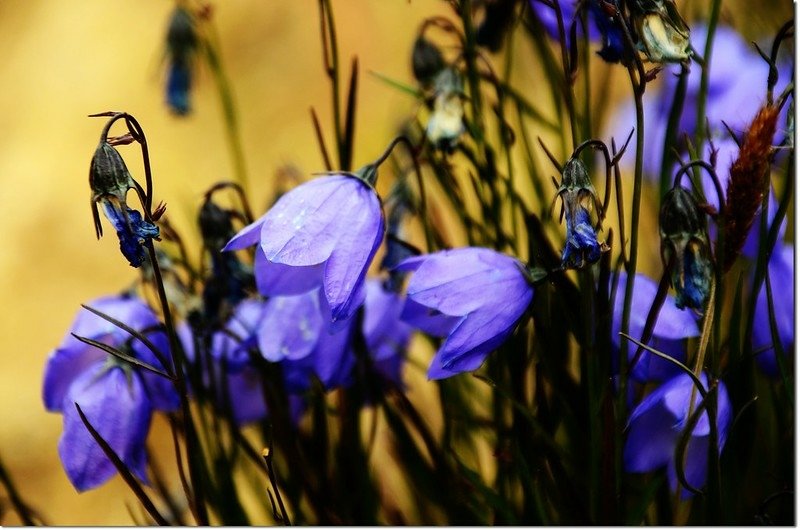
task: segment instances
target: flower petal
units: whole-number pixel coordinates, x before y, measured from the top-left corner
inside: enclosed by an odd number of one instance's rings
[[[139,378],[135,376],[128,379],[123,370],[114,367],[103,373],[104,365],[98,365],[95,369],[87,371],[71,386],[64,403],[64,430],[58,444],[58,452],[68,477],[79,492],[100,486],[116,474],[116,469],[93,438],[81,420],[73,403],[78,404],[91,424],[127,466],[135,476],[147,484],[145,450],[145,442],[151,419],[152,408]]]
[[[101,350],[86,344],[73,337],[71,333],[83,337],[90,338],[114,346],[118,346],[132,338],[127,332],[104,319],[85,309],[81,308],[76,315],[69,332],[62,341],[61,345],[51,353],[46,366],[43,388],[43,398],[46,409],[52,411],[60,411],[64,397],[73,381],[94,363],[106,358],[107,354]],[[158,326],[160,323],[154,312],[143,302],[135,297],[125,295],[98,298],[88,303],[88,306],[123,322],[137,330]],[[137,339],[132,343],[141,345]]]
[[[681,361],[686,360],[686,338],[699,336],[698,325],[692,312],[678,309],[674,303],[674,297],[668,294],[666,299],[659,312],[652,338],[648,345]],[[658,289],[657,283],[643,275],[637,273],[634,283],[629,325],[629,334],[638,340],[643,334],[647,318]],[[631,374],[637,381],[665,380],[677,374],[680,369],[673,364],[644,350]],[[619,351],[621,326],[624,307],[625,289],[628,274],[621,270],[618,277],[615,298],[613,304],[612,341],[615,353]],[[634,344],[628,347],[629,362],[633,360],[637,348]],[[617,363],[617,354],[613,358]]]
[[[322,285],[325,263],[303,267],[290,266],[268,261],[260,248],[256,250],[254,268],[257,288],[260,293],[266,296],[287,296],[298,295],[315,289]]]
[[[486,248],[465,247],[430,254],[413,275],[408,286],[408,297],[418,303],[452,316],[463,316],[484,306],[502,303],[507,293],[516,293],[530,289],[520,269],[521,264],[515,259]]]
[[[347,220],[352,213],[359,214],[359,192],[366,186],[354,177],[343,175],[329,175],[306,182],[283,195],[267,213],[265,217],[261,235],[261,247],[265,255],[270,262],[293,266],[306,266],[322,264],[333,252],[340,235],[340,229],[350,224]]]
[[[368,266],[381,243],[384,233],[384,221],[379,199],[372,189],[363,186],[358,190],[360,199],[355,207],[359,209],[348,216],[348,226],[342,227],[336,247],[327,262],[324,275],[324,293],[330,307],[333,321],[343,320],[351,317],[363,302],[363,296],[356,296],[365,279]]]
[[[172,381],[162,376],[140,368],[138,372],[142,378],[145,388],[154,408],[162,411],[169,412],[177,410],[180,405],[180,399]],[[133,354],[137,358],[155,367],[166,371],[155,355],[145,346],[138,341],[134,341],[132,345]],[[169,342],[166,334],[162,330],[148,334],[148,337],[158,349],[166,355],[169,363],[170,355]]]
[[[662,400],[657,397],[653,399],[645,399],[633,412],[628,428],[628,434],[623,451],[623,458],[625,470],[631,472],[647,472],[656,470],[666,465],[671,461],[680,431],[674,429],[675,417],[664,406]],[[656,390],[650,397],[659,390]]]
[[[775,248],[769,262],[768,266],[773,304],[773,312],[782,348],[786,355],[791,353],[794,340],[794,248],[790,243]],[[752,333],[752,344],[755,351],[759,352],[755,358],[757,365],[767,375],[774,378],[779,376],[780,372],[775,356],[775,352],[770,324],[769,309],[766,286],[764,281],[757,297],[755,315]]]
[[[386,360],[398,356],[404,356],[412,331],[411,327],[399,320],[403,308],[402,299],[398,294],[385,289],[381,281],[373,279],[366,282],[366,297],[363,323],[362,327],[367,347],[374,361]]]
[[[229,251],[240,250],[254,245],[258,243],[261,235],[262,226],[266,218],[267,214],[264,215],[238,232],[225,246],[221,251]]]
[[[446,337],[462,319],[464,317],[456,316],[450,316],[416,302],[410,298],[406,298],[403,308],[401,316],[402,321],[435,337]]]
[[[264,316],[257,332],[258,344],[262,355],[269,361],[276,362],[286,359],[295,360],[308,356],[317,344],[324,326],[319,304],[319,297],[315,290],[301,295],[273,297],[265,303]]]

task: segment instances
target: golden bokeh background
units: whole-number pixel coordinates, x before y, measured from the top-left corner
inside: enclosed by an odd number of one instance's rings
[[[3,244],[0,259],[0,299],[4,305],[0,319],[0,455],[25,499],[42,512],[47,522],[60,525],[112,525],[132,523],[125,505],[137,503],[119,478],[96,490],[78,495],[66,478],[56,452],[62,416],[45,412],[41,398],[41,380],[47,355],[62,339],[81,303],[124,288],[138,275],[119,254],[113,231],[99,242],[95,238],[89,206],[88,168],[103,122],[86,115],[107,110],[124,110],[136,116],[148,135],[155,181],[155,199],[167,202],[170,221],[191,240],[197,237],[194,216],[204,191],[215,182],[233,177],[219,98],[210,71],[201,66],[192,95],[194,113],[183,119],[169,114],[163,101],[164,37],[173,2],[166,0],[52,2],[39,0],[7,0],[0,3],[0,171],[0,224]],[[217,28],[223,62],[237,104],[252,203],[258,214],[264,209],[276,169],[291,163],[306,175],[324,169],[308,111],[315,106],[331,146],[331,108],[329,84],[323,72],[317,0],[215,1],[212,21]],[[371,70],[411,83],[409,55],[419,22],[427,16],[451,13],[447,3],[437,0],[334,0],[344,84],[351,56],[358,54],[361,71],[354,166],[373,160],[393,137],[402,120],[415,111],[415,101],[366,73]],[[138,150],[122,148],[135,178],[143,177]]]

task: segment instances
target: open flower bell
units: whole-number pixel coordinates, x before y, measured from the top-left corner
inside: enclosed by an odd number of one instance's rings
[[[465,247],[407,259],[397,269],[415,271],[408,285],[407,293],[408,299],[404,308],[403,320],[432,334],[447,337],[429,367],[428,378],[441,379],[478,368],[489,354],[508,338],[527,309],[533,297],[533,287],[522,263],[511,257],[486,248]]]
[[[364,180],[349,174],[333,174],[320,177],[300,185],[281,197],[265,215],[243,229],[229,241],[224,250],[237,250],[259,243],[256,253],[255,268],[256,281],[259,291],[266,296],[296,295],[322,287],[321,298],[330,314],[331,323],[342,321],[352,316],[364,300],[364,282],[367,270],[383,238],[385,226],[381,202],[373,187]]]
[[[671,491],[677,491],[679,484],[676,466],[676,449],[690,418],[690,408],[695,411],[701,402],[701,397],[688,374],[682,373],[660,386],[643,400],[631,413],[627,429],[628,435],[623,452],[624,468],[629,472],[648,472],[667,467],[667,475]],[[686,449],[683,465],[684,475],[689,485],[698,490],[705,485],[707,475],[710,429],[708,412],[704,411],[692,430]],[[722,452],[733,417],[733,410],[724,384],[720,381],[717,388],[717,447]],[[706,374],[701,374],[700,379],[707,390],[708,384]],[[682,498],[688,498],[693,494],[682,487]]]
[[[169,380],[151,372],[138,369],[99,349],[78,340],[74,335],[98,341],[124,351],[130,355],[159,369],[165,369],[145,345],[108,321],[83,308],[74,321],[69,333],[47,361],[43,389],[43,400],[48,411],[62,413],[64,417],[64,430],[59,441],[58,452],[68,477],[77,490],[83,491],[100,486],[116,474],[116,469],[84,425],[76,409],[77,403],[88,420],[134,475],[147,484],[145,440],[148,432],[153,410],[174,411],[180,406],[178,396]],[[92,302],[90,306],[144,333],[161,352],[168,354],[168,342],[164,331],[146,332],[160,326],[159,320],[150,308],[139,299],[129,296],[101,298]]]

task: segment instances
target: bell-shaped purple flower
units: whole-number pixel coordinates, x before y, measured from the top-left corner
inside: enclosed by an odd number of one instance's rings
[[[673,296],[668,294],[666,299],[660,310],[649,346],[682,362],[686,361],[686,338],[700,336],[696,320],[692,312],[680,310],[675,305]],[[658,287],[656,283],[642,274],[637,274],[634,280],[634,289],[630,314],[629,334],[638,340],[642,336],[651,307],[657,293]],[[663,381],[677,374],[681,370],[677,366],[644,350],[631,372],[631,376],[639,382]],[[620,343],[620,335],[624,305],[624,292],[628,274],[621,270],[618,278],[615,298],[612,302],[613,312],[612,328],[613,362],[617,362]],[[628,345],[628,362],[632,362],[638,348],[634,345]]]
[[[408,298],[403,313],[404,320],[432,334],[447,337],[435,356],[428,371],[428,378],[439,379],[477,369],[489,354],[507,339],[528,307],[533,297],[533,287],[522,263],[516,259],[489,249],[466,247],[408,259],[397,267],[401,270],[415,270],[408,286],[407,294]]]
[[[627,427],[628,435],[623,452],[624,466],[627,472],[650,472],[666,467],[669,484],[673,491],[677,490],[679,484],[676,468],[676,448],[690,417],[690,402],[694,393],[692,412],[701,404],[701,397],[688,374],[682,373],[663,384],[646,397],[632,412]],[[702,488],[706,482],[708,462],[708,448],[710,433],[709,414],[704,411],[692,430],[685,452],[684,475],[688,483],[696,489]],[[717,392],[717,419],[718,449],[722,452],[733,417],[732,408],[725,385],[719,380]],[[699,378],[707,390],[709,384],[704,372]],[[684,488],[682,492],[682,498],[688,498],[693,494]]]
[[[224,250],[238,250],[260,242],[256,252],[255,271],[258,289],[266,296],[283,296],[300,294],[322,287],[321,298],[333,324],[351,317],[364,301],[363,285],[367,269],[382,240],[385,227],[380,199],[374,189],[365,181],[353,175],[337,174],[320,177],[299,186],[282,196],[265,215],[239,232],[227,245]]]
[[[154,373],[135,368],[97,348],[79,341],[72,334],[105,343],[157,368],[164,369],[156,357],[144,344],[113,324],[83,308],[78,314],[68,334],[57,349],[51,353],[45,369],[43,399],[47,410],[64,414],[64,431],[59,443],[59,455],[69,478],[79,492],[96,487],[113,477],[116,470],[86,429],[78,415],[75,403],[79,404],[90,422],[134,474],[146,482],[144,444],[153,409],[172,411],[179,407],[179,398],[170,381]],[[169,355],[167,338],[155,313],[142,301],[132,296],[122,296],[95,299],[89,306],[120,321],[145,334],[162,353]]]
[[[794,314],[794,247],[790,244],[779,245],[774,249],[768,265],[774,316],[781,347],[785,354],[790,354],[793,350],[795,326]],[[752,333],[752,345],[756,355],[755,360],[760,369],[767,375],[771,377],[778,377],[780,373],[775,355],[774,343],[770,323],[769,308],[765,281],[758,294]]]

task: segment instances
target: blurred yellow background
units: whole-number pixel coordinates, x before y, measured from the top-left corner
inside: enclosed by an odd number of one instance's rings
[[[0,2],[0,83],[0,223],[4,245],[0,255],[0,298],[4,305],[0,319],[0,455],[24,496],[53,525],[105,525],[132,524],[125,503],[137,504],[119,477],[97,490],[78,495],[66,478],[56,452],[62,416],[45,412],[41,399],[41,378],[48,353],[60,342],[81,304],[124,288],[138,275],[119,254],[117,241],[110,229],[99,243],[95,238],[89,206],[88,169],[103,123],[86,115],[107,110],[128,111],[140,121],[149,139],[155,182],[155,199],[167,202],[169,220],[186,236],[197,237],[194,216],[204,191],[215,182],[232,178],[232,168],[218,96],[210,72],[201,66],[192,95],[193,113],[185,119],[171,116],[164,103],[164,37],[173,2],[166,0],[52,2],[29,0]],[[317,0],[215,1],[212,11],[224,65],[237,105],[253,206],[258,215],[264,209],[275,171],[284,164],[294,164],[305,174],[324,170],[308,111],[314,105],[332,147],[330,87],[323,71]],[[409,54],[420,21],[427,16],[450,13],[448,3],[436,0],[335,0],[334,7],[345,83],[351,55],[358,54],[361,70],[354,164],[356,168],[380,155],[400,125],[416,108],[413,100],[367,74],[370,69],[410,84]],[[121,148],[135,179],[143,177],[137,149]],[[705,2],[693,2],[695,8],[705,9]]]

